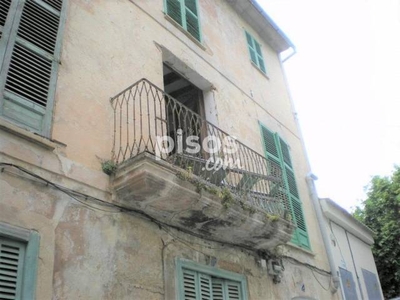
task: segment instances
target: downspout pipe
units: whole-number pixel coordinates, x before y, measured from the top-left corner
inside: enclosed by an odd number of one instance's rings
[[[332,280],[333,286],[332,284],[331,290],[332,294],[336,293],[340,285],[340,280],[338,276],[338,269],[335,262],[333,255],[331,244],[328,232],[326,227],[324,218],[316,190],[314,181],[318,178],[310,172],[306,177],[306,179],[312,201],[316,214],[318,223],[320,228],[328,259],[332,276]]]

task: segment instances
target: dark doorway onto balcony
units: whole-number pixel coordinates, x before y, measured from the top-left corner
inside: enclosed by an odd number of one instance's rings
[[[164,64],[163,69],[164,91],[194,112],[198,114],[204,119],[204,111],[203,92],[178,73],[171,69],[171,68]]]
[[[192,136],[198,137],[200,144],[202,139],[206,134],[205,115],[203,96],[203,91],[191,83],[181,75],[166,65],[164,64],[163,69],[164,91],[174,99],[166,98],[166,109],[168,132],[169,136],[172,137],[175,142],[175,146],[177,146],[179,142],[182,147],[183,154],[188,154],[185,150],[187,149],[186,144],[187,137]],[[192,152],[190,156],[202,156],[202,152],[195,155]],[[175,147],[172,153],[176,153],[178,147]],[[181,135],[182,139],[178,142],[178,136]]]

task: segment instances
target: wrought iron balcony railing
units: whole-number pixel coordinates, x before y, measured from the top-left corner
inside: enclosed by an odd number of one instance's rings
[[[247,204],[275,215],[284,216],[285,212],[285,195],[283,191],[280,167],[237,140],[221,129],[210,123],[156,86],[146,79],[141,79],[112,98],[111,102],[114,113],[114,137],[112,155],[113,161],[119,164],[144,152],[152,153],[156,157],[181,168],[216,186],[227,189]]]

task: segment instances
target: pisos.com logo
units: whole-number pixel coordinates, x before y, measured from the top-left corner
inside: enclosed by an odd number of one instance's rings
[[[155,154],[157,160],[159,160],[166,156],[173,154],[193,156],[194,157],[207,157],[201,170],[211,171],[215,172],[222,169],[225,170],[228,168],[241,168],[240,158],[237,157],[238,149],[238,144],[235,137],[231,136],[224,136],[222,139],[214,135],[207,135],[201,142],[199,136],[193,135],[189,135],[184,140],[182,129],[178,129],[175,139],[170,136],[156,136],[156,149]],[[209,155],[204,155],[205,152]]]

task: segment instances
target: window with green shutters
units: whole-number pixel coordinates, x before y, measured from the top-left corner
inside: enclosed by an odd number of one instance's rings
[[[60,62],[61,36],[63,24],[65,0],[0,0],[0,66],[1,70],[0,83],[0,115],[6,119],[44,136],[50,136],[51,122],[58,66]]]
[[[180,290],[179,291],[179,299],[186,300],[247,300],[246,287],[244,276],[221,270],[211,267],[199,265],[193,262],[178,260],[178,278]]]
[[[0,237],[0,299],[21,299],[23,266],[24,265],[25,249],[26,248],[25,243],[14,241],[9,239],[5,239]]]
[[[168,15],[176,22],[185,30],[193,36],[196,40],[201,41],[201,34],[199,18],[198,5],[197,0],[165,0],[165,10],[167,15]]]
[[[266,69],[261,49],[261,45],[255,40],[253,36],[246,31],[245,33],[249,51],[250,56],[251,60],[254,64],[256,66],[264,73],[266,74]]]
[[[292,161],[288,144],[276,133],[274,133],[261,125],[262,136],[267,159],[281,166],[283,176],[284,186],[284,194],[285,198],[284,203],[285,208],[291,215],[292,219],[297,226],[292,239],[292,242],[304,248],[310,249],[310,244],[303,210],[296,182]]]
[[[11,227],[7,225],[0,224],[0,299],[22,300],[23,299],[35,299],[36,277],[39,246],[39,237],[37,233],[28,230]]]

